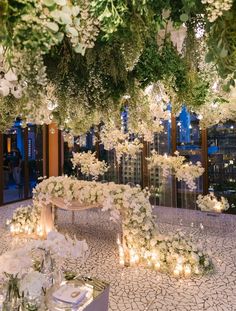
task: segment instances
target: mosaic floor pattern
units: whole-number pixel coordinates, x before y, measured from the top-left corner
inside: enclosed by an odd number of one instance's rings
[[[84,265],[79,262],[68,262],[68,265],[77,269],[78,273],[95,276],[107,281],[111,284],[110,295],[110,306],[109,311],[201,311],[236,311],[236,216],[225,216],[215,219],[211,215],[195,213],[190,211],[183,211],[176,209],[157,208],[155,212],[159,216],[157,220],[161,232],[166,233],[174,232],[180,228],[187,235],[192,234],[194,240],[204,246],[214,260],[215,274],[197,278],[177,280],[174,278],[157,272],[142,268],[121,268],[118,263],[118,253],[116,243],[119,226],[109,221],[109,216],[98,210],[93,210],[76,213],[75,222],[72,226],[70,212],[58,211],[58,230],[64,233],[74,234],[81,239],[86,239],[90,248],[90,256]],[[0,253],[4,252],[10,244],[11,238],[5,226],[5,221],[13,212],[15,205],[1,207],[0,228]]]

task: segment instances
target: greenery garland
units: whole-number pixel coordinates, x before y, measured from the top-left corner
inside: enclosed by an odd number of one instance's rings
[[[16,99],[11,93],[7,99],[0,95],[1,130],[6,129],[17,114],[27,122],[34,118],[28,116],[30,111],[34,111],[35,116],[46,107],[47,90],[46,86],[50,80],[55,90],[55,107],[46,112],[47,120],[56,121],[61,128],[79,133],[100,122],[104,113],[119,117],[119,111],[123,109],[125,96],[129,95],[132,109],[142,104],[142,100],[137,95],[150,84],[160,82],[165,86],[173,105],[173,111],[178,111],[183,103],[194,109],[211,102],[221,100],[222,93],[211,96],[211,89],[213,80],[226,83],[224,90],[228,90],[235,85],[235,39],[234,22],[236,1],[216,13],[213,21],[210,17],[211,4],[204,0],[159,1],[151,0],[39,0],[3,0],[0,7],[1,26],[0,31],[0,44],[3,48],[4,61],[17,75],[18,83],[23,86],[22,98]],[[175,30],[184,23],[187,28],[187,33],[183,53],[179,54],[167,30],[163,42],[157,43],[157,33],[168,25],[171,20]],[[4,73],[0,80],[0,93],[8,93],[4,88],[6,83],[5,78],[8,69],[4,69]],[[212,76],[213,67],[206,64],[202,58],[206,54],[206,60],[217,66]],[[199,29],[199,24],[204,34],[201,39],[196,39],[196,33]],[[79,124],[85,115],[89,115],[88,119]],[[8,108],[14,106],[13,111]]]

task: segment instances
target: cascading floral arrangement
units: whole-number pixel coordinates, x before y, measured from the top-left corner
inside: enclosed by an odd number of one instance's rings
[[[47,123],[54,121],[61,128],[79,135],[86,132],[90,127],[113,117],[118,121],[120,109],[124,106],[123,96],[130,95],[129,105],[130,113],[137,116],[140,108],[147,99],[141,94],[146,86],[156,83],[162,83],[173,105],[173,112],[178,112],[183,102],[193,110],[198,110],[200,106],[216,102],[224,107],[224,93],[235,86],[235,30],[236,0],[214,1],[196,0],[173,2],[146,0],[92,0],[3,0],[0,5],[0,65],[1,69],[0,82],[0,127],[2,131],[9,127],[18,115],[26,122]],[[139,130],[146,140],[151,138],[146,125],[150,120],[150,116],[147,112],[147,117],[140,123]],[[46,87],[49,82],[54,90],[53,100]],[[153,129],[158,130],[160,126],[157,118],[153,125]],[[217,80],[218,88],[213,93],[212,88]]]
[[[141,263],[149,267],[178,276],[186,276],[203,274],[212,269],[212,264],[208,256],[190,240],[185,238],[181,233],[171,236],[161,236],[158,232],[152,212],[152,207],[149,201],[149,194],[147,190],[143,190],[139,187],[131,187],[128,185],[120,185],[113,183],[109,183],[105,184],[94,181],[91,182],[78,180],[65,176],[51,177],[41,182],[34,190],[34,204],[41,205],[49,204],[52,198],[62,198],[68,207],[72,201],[77,201],[81,204],[87,205],[96,204],[103,207],[103,211],[109,211],[112,220],[122,220],[124,244],[124,252],[126,253],[127,259],[131,265]]]
[[[146,159],[149,163],[149,169],[156,168],[160,168],[164,177],[168,177],[170,175],[174,175],[180,181],[184,181],[190,190],[195,190],[196,188],[195,180],[201,176],[204,172],[204,168],[202,167],[200,162],[197,162],[195,166],[192,162],[186,163],[186,160],[184,156],[180,156],[178,151],[176,151],[174,156],[160,155],[153,149],[151,156]]]
[[[100,141],[103,145],[105,150],[115,150],[116,159],[118,163],[120,163],[122,156],[130,157],[134,158],[142,151],[143,145],[137,137],[135,138],[131,138],[131,133],[124,133],[124,130],[123,130],[117,126],[116,126],[114,122],[110,122],[110,123],[103,126],[100,132]]]
[[[109,167],[107,165],[104,161],[99,161],[96,157],[96,152],[93,153],[90,151],[86,152],[78,153],[73,153],[73,157],[72,162],[73,166],[78,168],[81,172],[81,173],[87,177],[92,176],[94,180],[98,179],[98,177],[103,175],[107,172]]]

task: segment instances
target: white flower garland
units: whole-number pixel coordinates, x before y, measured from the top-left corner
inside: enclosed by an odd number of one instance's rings
[[[218,200],[216,196],[212,193],[209,194],[204,196],[203,195],[199,195],[196,202],[201,211],[211,211],[220,213],[220,212],[228,210],[230,206],[228,201],[226,198],[222,197]]]
[[[107,172],[109,167],[107,165],[104,161],[99,161],[96,157],[96,152],[92,153],[91,151],[87,151],[89,152],[75,153],[73,151],[73,157],[72,162],[75,169],[76,166],[80,170],[82,174],[88,177],[92,175],[95,180],[100,176],[98,175],[104,175],[106,171]]]
[[[195,166],[192,162],[184,163],[186,159],[184,156],[179,156],[179,152],[175,152],[175,156],[159,155],[154,149],[151,153],[151,157],[145,159],[149,162],[149,169],[155,168],[157,167],[161,168],[163,176],[167,177],[171,174],[175,175],[178,180],[186,183],[190,190],[196,189],[196,185],[195,180],[201,176],[204,172],[204,168],[202,168],[201,163],[197,162]]]
[[[111,219],[117,220],[122,216],[123,233],[126,246],[130,254],[130,263],[135,263],[137,259],[141,262],[148,266],[157,268],[168,273],[174,273],[175,276],[183,275],[188,276],[190,270],[190,274],[202,274],[211,268],[211,263],[209,257],[203,253],[190,241],[186,239],[180,234],[170,237],[160,236],[157,232],[154,216],[152,214],[152,207],[149,201],[149,193],[145,190],[142,191],[140,187],[131,187],[127,185],[120,185],[113,183],[107,183],[91,182],[78,180],[65,176],[51,177],[38,184],[34,190],[34,201],[37,204],[49,204],[51,197],[59,197],[64,199],[65,204],[69,205],[74,200],[84,204],[97,204],[102,206],[104,211],[110,211]]]

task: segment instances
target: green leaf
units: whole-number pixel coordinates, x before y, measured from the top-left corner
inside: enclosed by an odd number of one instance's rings
[[[223,41],[221,37],[220,40],[218,42],[217,46],[219,49],[222,45],[222,43]]]
[[[56,39],[60,42],[62,41],[64,37],[64,33],[60,32],[57,32],[55,35]]]
[[[229,83],[230,83],[231,86],[235,87],[236,84],[234,79],[230,79]]]
[[[184,13],[180,15],[180,19],[183,23],[184,22],[188,21],[189,17],[188,14]]]
[[[205,57],[205,59],[206,63],[210,63],[213,59],[213,56],[211,52],[208,52]]]
[[[43,4],[49,7],[54,5],[55,3],[55,1],[53,0],[43,0]]]
[[[229,92],[230,90],[230,86],[227,84],[226,84],[222,86],[223,91],[225,92]]]
[[[225,49],[225,47],[223,47],[220,53],[220,57],[223,58],[224,58],[228,55],[228,51],[229,50]]]
[[[112,14],[109,10],[107,6],[104,11],[98,18],[101,22],[104,18],[108,18],[112,16]]]

